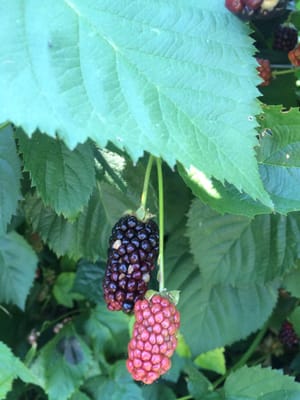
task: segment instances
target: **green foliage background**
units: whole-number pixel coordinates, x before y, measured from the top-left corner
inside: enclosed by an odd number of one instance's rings
[[[298,349],[287,360],[277,333],[283,320],[289,317],[300,335],[299,300],[300,260],[300,118],[297,86],[298,70],[278,77],[262,90],[257,72],[257,55],[289,66],[287,56],[272,50],[272,33],[277,25],[289,19],[300,29],[300,18],[295,6],[274,20],[245,23],[235,17],[217,0],[204,1],[88,0],[26,0],[0,0],[0,325],[0,399],[96,400],[100,399],[227,399],[294,400],[300,397]],[[165,264],[167,289],[180,291],[181,330],[172,368],[156,385],[146,386],[133,381],[126,369],[125,362],[133,317],[107,311],[102,294],[102,283],[111,228],[125,211],[138,210],[149,153],[163,160],[165,203]],[[157,180],[153,172],[149,185],[148,208],[158,219]],[[253,339],[258,347],[255,355],[251,345]],[[280,370],[295,376],[295,380]]]

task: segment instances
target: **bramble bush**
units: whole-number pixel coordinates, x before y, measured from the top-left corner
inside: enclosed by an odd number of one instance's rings
[[[297,40],[300,27],[300,1],[268,0],[176,0],[172,1],[102,0],[0,0],[0,63],[0,400],[104,400],[109,399],[294,400],[300,398],[300,305],[300,112],[300,51]],[[151,315],[136,309],[137,325],[133,314],[109,310],[104,300],[103,279],[110,297],[135,302],[148,286],[145,303],[155,299],[172,310],[172,334],[162,332],[170,323],[161,317],[150,353],[140,355],[135,335],[152,329]],[[148,214],[159,225],[159,255],[156,265],[149,261],[143,273],[138,272],[145,257],[138,249],[142,239],[131,241],[131,249],[119,234],[110,240],[113,226],[128,212],[143,220]],[[164,374],[149,385],[135,381],[127,369],[138,379],[149,366],[149,354],[154,351],[161,331],[166,349]],[[120,265],[121,247],[124,272],[112,276]],[[130,251],[135,251],[136,267],[128,259]],[[116,289],[124,277],[123,292],[117,295]],[[111,270],[106,272],[109,245]],[[136,291],[141,278],[144,282],[140,291]],[[130,280],[134,270],[137,282]]]

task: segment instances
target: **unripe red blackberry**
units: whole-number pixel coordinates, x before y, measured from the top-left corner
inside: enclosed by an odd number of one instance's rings
[[[229,10],[234,13],[238,13],[241,12],[244,7],[244,2],[241,0],[225,0],[225,7]]]
[[[132,311],[136,301],[143,298],[148,286],[150,279],[150,274],[155,267],[155,263],[158,255],[159,247],[159,243],[158,228],[155,222],[151,220],[145,222],[139,221],[134,215],[128,215],[123,217],[117,222],[113,228],[109,243],[107,267],[103,283],[104,296],[108,309],[113,310],[122,310],[127,313]]]
[[[292,324],[288,321],[284,321],[278,334],[278,337],[281,343],[287,347],[290,348],[297,346],[298,346],[299,342],[299,338],[296,333],[294,329]]]
[[[299,67],[300,65],[300,45],[297,45],[293,50],[289,51],[288,56],[289,59],[291,63],[292,64],[297,67]]]
[[[293,49],[294,49],[297,44],[298,40],[298,32],[294,27],[285,25],[280,25],[276,30],[274,33],[273,48],[274,50],[278,50],[287,52]]]
[[[225,3],[226,8],[227,8],[236,15],[243,20],[267,19],[271,18],[276,17],[285,11],[289,0],[226,0]]]
[[[259,65],[257,68],[259,75],[263,80],[263,82],[259,85],[262,86],[267,86],[269,85],[272,78],[272,73],[269,60],[265,59],[257,58],[257,63],[258,61]]]
[[[126,364],[128,370],[134,379],[142,382],[146,384],[151,384],[170,369],[171,365],[170,359],[176,349],[177,343],[176,335],[180,325],[180,315],[174,304],[164,297],[156,293],[150,300],[146,299],[137,301],[134,308],[135,318],[135,322],[133,330],[133,335],[128,345],[128,358]]]

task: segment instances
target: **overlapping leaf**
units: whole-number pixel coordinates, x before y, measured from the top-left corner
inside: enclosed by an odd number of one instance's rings
[[[17,207],[17,203],[20,198],[20,180],[21,176],[20,169],[20,163],[17,155],[15,143],[13,137],[13,133],[12,129],[10,126],[0,129],[0,183],[1,181],[0,190],[0,234],[6,232],[6,227]]]
[[[208,2],[184,1],[171,2],[164,0],[153,2],[142,0],[95,1],[70,0],[62,1],[30,0],[23,4],[16,0],[0,2],[0,12],[3,16],[0,37],[0,104],[0,120],[11,120],[30,134],[38,127],[52,136],[57,132],[71,148],[90,137],[103,147],[109,140],[120,148],[126,149],[134,161],[146,151],[163,158],[172,167],[178,159],[187,169],[192,165],[209,177],[214,176],[221,181],[225,180],[271,207],[271,202],[260,181],[253,149],[255,142],[255,115],[260,112],[256,98],[259,93],[256,87],[259,81],[248,27],[229,13],[217,0]],[[222,82],[222,92],[215,90]]]
[[[67,255],[76,260],[83,257],[90,260],[95,260],[100,257],[105,258],[107,254],[107,245],[112,227],[124,212],[128,209],[136,209],[135,204],[121,192],[114,187],[105,183],[100,183],[97,187],[84,210],[74,222],[68,221],[62,216],[58,216],[52,209],[44,207],[43,202],[38,198],[28,196],[25,206],[26,213],[30,222],[32,223],[34,230],[38,232],[44,241],[55,251],[57,255]]]
[[[300,118],[300,113],[298,109],[293,109],[283,112],[280,106],[264,106],[263,111],[265,113],[260,116],[260,120],[262,128],[262,142],[259,155],[260,168],[260,172],[266,189],[270,194],[276,208],[279,212],[286,213],[300,209],[300,193],[298,189],[300,182],[300,134],[299,130]]]
[[[11,232],[0,236],[0,302],[11,303],[15,304],[22,309],[24,309],[26,299],[34,279],[36,267],[37,267],[37,256],[25,240],[20,235],[15,232]]]
[[[266,283],[253,281],[238,283],[221,282],[217,284],[204,278],[191,256],[187,254],[188,244],[187,239],[183,239],[184,231],[179,231],[170,238],[166,250],[166,280],[168,289],[179,289],[181,293],[178,307],[181,313],[181,330],[194,356],[221,346],[227,345],[247,336],[252,332],[260,328],[271,313],[277,299],[277,290],[278,284],[276,280]]]
[[[244,399],[251,400],[277,400],[281,399],[290,400],[296,400],[300,395],[300,384],[295,382],[292,377],[285,375],[280,371],[276,370],[271,370],[270,368],[252,367],[253,368],[244,367],[239,370],[231,374],[226,381],[224,386],[225,392],[225,399],[228,400]]]
[[[79,144],[73,151],[69,150],[63,142],[37,132],[30,139],[19,129],[18,135],[20,150],[23,155],[25,169],[30,172],[31,178],[45,204],[53,208],[58,214],[62,214],[68,218],[74,218],[82,209],[87,203],[91,195],[95,185],[95,176],[94,161],[92,149],[89,143]]]
[[[229,283],[233,285],[240,284],[269,282],[277,277],[283,276],[286,271],[293,267],[299,253],[300,227],[300,215],[295,213],[288,216],[270,215],[262,215],[252,219],[245,217],[230,215],[221,216],[197,200],[193,204],[189,212],[188,231],[192,252],[201,271],[204,280],[213,284]]]
[[[50,400],[57,400],[55,399],[67,400],[79,387],[82,383],[90,365],[91,361],[91,354],[89,349],[82,339],[77,335],[72,327],[64,329],[43,347],[32,368],[33,372],[37,373],[44,380],[44,388],[48,395]]]
[[[24,382],[37,384],[38,380],[27,368],[19,359],[15,357],[11,351],[4,343],[0,342],[0,400],[5,399],[7,394],[11,389],[13,380],[19,376]]]

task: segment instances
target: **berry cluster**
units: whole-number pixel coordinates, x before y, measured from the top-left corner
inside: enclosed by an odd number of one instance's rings
[[[286,25],[279,25],[275,32],[274,31],[273,49],[287,52],[293,49],[294,49],[297,44],[298,40],[298,32],[294,27]]]
[[[292,324],[288,321],[284,321],[278,334],[278,337],[282,344],[289,348],[293,348],[299,344],[299,338],[296,333]]]
[[[269,85],[272,78],[272,73],[269,60],[265,59],[257,58],[257,63],[258,61],[259,65],[257,68],[259,75],[263,80],[263,82],[259,85],[262,86],[267,86]]]
[[[235,14],[240,18],[244,20],[259,19],[266,19],[274,17],[280,15],[286,8],[288,0],[225,0],[225,7]]]
[[[300,44],[293,49],[294,50],[289,51],[288,55],[289,61],[290,59],[291,64],[297,67],[299,67],[300,65]]]
[[[145,222],[139,221],[134,215],[127,215],[119,220],[113,227],[109,245],[107,266],[103,284],[104,296],[108,309],[113,310],[122,310],[127,313],[131,312],[137,300],[142,299],[147,289],[151,271],[155,268],[155,263],[158,255],[159,243],[158,229],[156,223],[151,220]]]
[[[149,300],[146,299],[137,301],[134,308],[135,318],[135,322],[133,330],[133,336],[128,345],[128,353],[127,368],[135,380],[141,381],[146,384],[151,384],[170,369],[171,365],[170,359],[177,345],[177,341],[176,334],[180,325],[180,316],[174,305],[166,297],[156,294]]]

